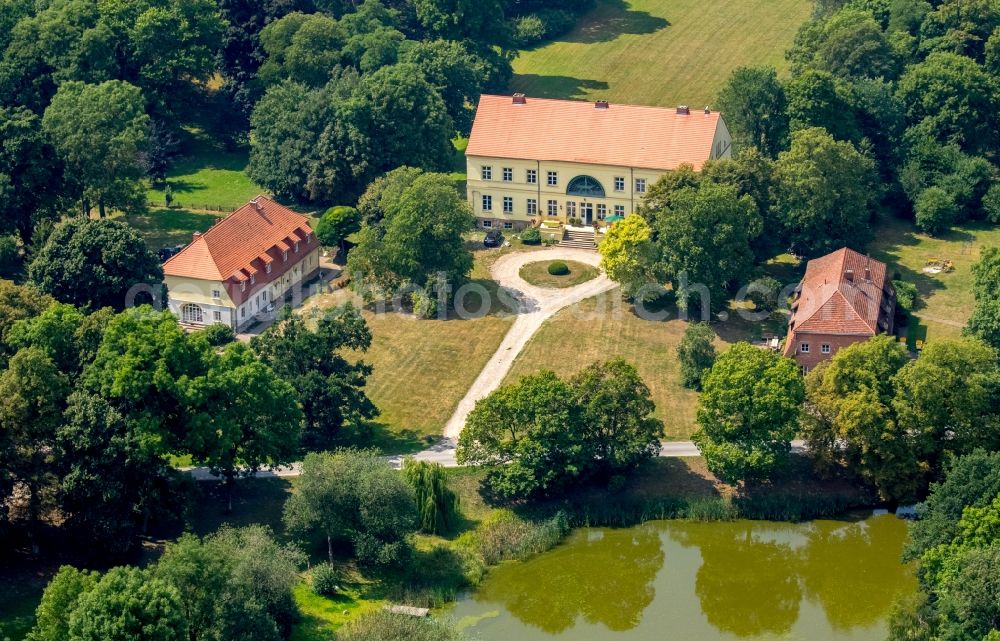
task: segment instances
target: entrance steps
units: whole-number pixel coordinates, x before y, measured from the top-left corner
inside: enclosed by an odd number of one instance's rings
[[[595,235],[592,230],[569,229],[565,228],[563,236],[558,245],[561,247],[567,247],[587,249],[592,250],[596,249]]]

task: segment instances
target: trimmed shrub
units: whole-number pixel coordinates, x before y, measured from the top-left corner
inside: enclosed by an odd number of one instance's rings
[[[226,325],[219,323],[215,323],[202,330],[202,335],[210,345],[218,347],[231,343],[235,340],[235,334],[232,328]]]
[[[555,276],[560,276],[567,275],[571,272],[568,266],[564,261],[552,261],[547,268],[549,274]]]
[[[541,241],[541,233],[536,227],[530,227],[520,233],[520,238],[523,243],[529,245],[538,245]]]
[[[312,581],[312,590],[319,595],[329,597],[335,596],[338,592],[340,579],[339,573],[333,565],[324,562],[317,565],[313,568],[311,573]]]

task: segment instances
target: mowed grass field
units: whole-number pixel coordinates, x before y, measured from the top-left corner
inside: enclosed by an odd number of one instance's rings
[[[680,370],[676,350],[687,323],[676,318],[674,313],[666,320],[646,320],[636,315],[630,305],[620,304],[618,289],[606,296],[588,299],[564,309],[544,323],[515,361],[504,383],[514,383],[522,377],[544,369],[551,369],[561,376],[570,376],[591,363],[620,356],[633,364],[651,391],[656,407],[656,415],[665,422],[665,434],[668,439],[687,439],[696,430],[695,417],[697,393],[680,385]],[[718,338],[717,351],[724,350],[728,342]]]
[[[982,250],[987,247],[1000,247],[1000,227],[984,223],[962,225],[936,238],[917,232],[910,221],[894,219],[880,223],[875,230],[875,237],[869,248],[872,256],[888,264],[890,275],[897,271],[903,280],[917,285],[918,297],[908,331],[911,348],[915,340],[926,340],[957,338],[973,310],[975,302],[972,292],[972,265],[978,261]],[[951,260],[954,265],[954,272],[931,274],[922,271],[929,259]]]
[[[667,106],[685,104],[697,107],[713,104],[719,89],[734,69],[743,65],[773,65],[781,71],[785,70],[784,52],[789,48],[800,25],[811,15],[813,2],[806,0],[598,0],[594,9],[582,18],[571,32],[538,48],[522,52],[514,62],[513,90],[540,97],[583,99],[607,99],[613,102]]]

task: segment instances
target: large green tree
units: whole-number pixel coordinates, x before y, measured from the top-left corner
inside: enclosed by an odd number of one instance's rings
[[[29,266],[29,277],[40,290],[51,295],[59,301],[94,310],[104,307],[110,307],[120,310],[132,304],[159,297],[163,275],[159,260],[147,247],[144,240],[128,224],[118,220],[73,218],[65,221],[54,230]]]
[[[654,212],[657,237],[656,241],[663,267],[677,295],[678,306],[689,310],[697,298],[698,309],[704,318],[708,311],[717,312],[725,308],[728,302],[730,288],[742,277],[749,273],[753,263],[752,241],[761,231],[762,223],[755,204],[748,195],[740,196],[734,186],[705,182],[698,189],[688,188],[676,192],[665,209]]]
[[[711,471],[725,482],[752,481],[770,477],[785,463],[796,431],[805,393],[802,378],[794,361],[773,352],[757,348],[747,343],[737,343],[718,357],[710,370],[704,375],[697,414],[699,429],[694,438]]]
[[[41,220],[55,217],[59,195],[62,191],[62,168],[53,148],[41,131],[41,118],[27,109],[19,107],[10,108],[0,107],[0,229],[7,233],[16,232],[25,246],[31,243],[35,225]]]
[[[26,641],[65,641],[69,639],[69,620],[79,601],[81,596],[93,590],[99,578],[97,574],[86,570],[82,571],[67,565],[61,567],[46,586],[35,614],[35,625],[26,637]]]
[[[518,382],[501,387],[476,403],[459,438],[457,456],[459,463],[488,466],[485,486],[496,495],[507,498],[521,498],[534,495],[557,493],[564,490],[584,473],[593,460],[586,447],[581,424],[582,414],[574,399],[574,389],[549,370],[523,378]]]
[[[839,77],[848,78],[864,77],[875,78],[881,77],[892,78],[896,76],[898,65],[895,53],[887,37],[871,12],[859,7],[848,6],[828,17],[805,23],[796,36],[794,46],[785,54],[792,64],[793,72],[800,73],[809,67],[830,72]]]
[[[331,447],[343,427],[358,427],[379,413],[363,389],[372,368],[363,361],[347,360],[346,351],[366,351],[372,342],[371,333],[359,311],[350,305],[339,310],[329,311],[318,318],[308,319],[296,314],[287,315],[251,341],[251,347],[261,360],[290,385],[296,394],[304,416],[303,445],[311,450]]]
[[[741,67],[734,71],[717,98],[717,105],[729,127],[737,150],[747,147],[755,147],[766,157],[774,158],[786,146],[789,128],[786,94],[773,67]]]
[[[814,368],[806,378],[806,407],[802,417],[802,432],[818,470],[827,474],[841,465],[874,485],[882,496],[888,499],[913,499],[920,490],[927,469],[918,463],[916,438],[899,426],[893,407],[895,392],[893,379],[909,360],[905,349],[891,337],[879,336],[842,349],[831,359]]]
[[[667,279],[661,272],[657,248],[652,239],[652,230],[646,220],[641,216],[629,216],[624,220],[611,226],[598,249],[601,255],[601,267],[610,278],[621,285],[623,295],[627,297],[642,297],[659,295],[662,291],[661,283]]]
[[[311,453],[304,459],[297,492],[286,502],[283,519],[286,526],[294,535],[306,538],[322,536],[326,540],[329,559],[333,562],[333,543],[340,541],[349,541],[361,561],[379,565],[394,565],[403,561],[407,554],[406,536],[416,530],[418,513],[413,490],[406,480],[372,451],[340,450],[335,452]]]
[[[594,472],[606,477],[630,472],[644,460],[658,455],[661,446],[660,439],[663,432],[663,422],[653,416],[655,408],[649,387],[645,384],[634,366],[620,357],[604,362],[597,362],[586,367],[569,380],[575,399],[575,404],[581,409],[582,417],[581,423],[585,445],[594,462]]]
[[[118,567],[108,571],[93,588],[80,596],[69,620],[69,641],[133,641],[140,639],[151,641],[187,641],[186,626],[178,590],[144,571],[131,567]]]
[[[908,120],[911,125],[920,125],[924,131],[931,133],[941,142],[955,142],[965,150],[974,153],[994,148],[999,131],[994,117],[997,107],[997,98],[994,89],[995,80],[976,62],[964,56],[943,52],[934,52],[919,64],[909,66],[899,81],[898,94],[905,107]]]
[[[774,186],[775,206],[785,217],[786,235],[796,252],[811,257],[827,253],[845,245],[862,249],[870,233],[869,224],[878,193],[875,165],[870,158],[856,150],[850,142],[836,140],[822,128],[808,128],[793,133],[791,148],[779,156],[774,168]]]
[[[465,244],[463,234],[474,227],[474,219],[468,203],[461,197],[446,174],[425,174],[418,177],[395,198],[390,199],[383,196],[380,203],[385,212],[384,218],[374,225],[368,224],[361,229],[357,245],[349,255],[347,268],[352,277],[352,285],[368,300],[395,294],[403,287],[417,287],[439,300],[448,300],[448,291],[441,291],[440,285],[447,285],[454,289],[465,283],[472,268],[472,256]]]
[[[139,155],[146,149],[150,122],[145,112],[142,92],[136,87],[126,82],[114,80],[96,84],[73,81],[63,83],[45,111],[42,125],[64,167],[68,193],[79,201],[84,214],[89,214],[92,204],[96,204],[102,217],[111,209],[119,209],[130,213],[144,209],[145,188],[141,181],[143,174]]]
[[[60,372],[49,356],[41,348],[32,347],[21,350],[11,358],[6,370],[0,373],[0,467],[16,481],[22,483],[27,491],[27,520],[33,548],[37,551],[38,545],[36,528],[41,516],[56,469],[56,432],[61,422],[70,386],[66,376]]]

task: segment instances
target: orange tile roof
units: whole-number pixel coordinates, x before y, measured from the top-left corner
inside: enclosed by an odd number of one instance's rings
[[[882,309],[883,299],[888,288],[885,264],[847,248],[843,248],[828,255],[809,261],[791,319],[790,332],[799,332],[823,334],[873,335],[884,329],[879,326],[880,317],[886,314]]]
[[[306,242],[312,232],[307,218],[263,196],[258,197],[230,214],[204,233],[196,236],[190,244],[163,265],[165,275],[205,280],[224,281],[231,279],[237,281],[248,280],[251,274],[263,273],[265,264],[275,259],[267,254],[277,247],[291,247],[285,240]]]
[[[689,115],[682,115],[672,108],[611,104],[605,109],[599,109],[591,102],[546,99],[527,97],[524,104],[514,104],[511,96],[485,95],[480,97],[466,155],[546,161],[563,161],[672,171],[683,163],[689,163],[697,170],[711,157],[713,141],[721,120],[719,113],[713,111],[707,114],[701,109],[690,109]]]

